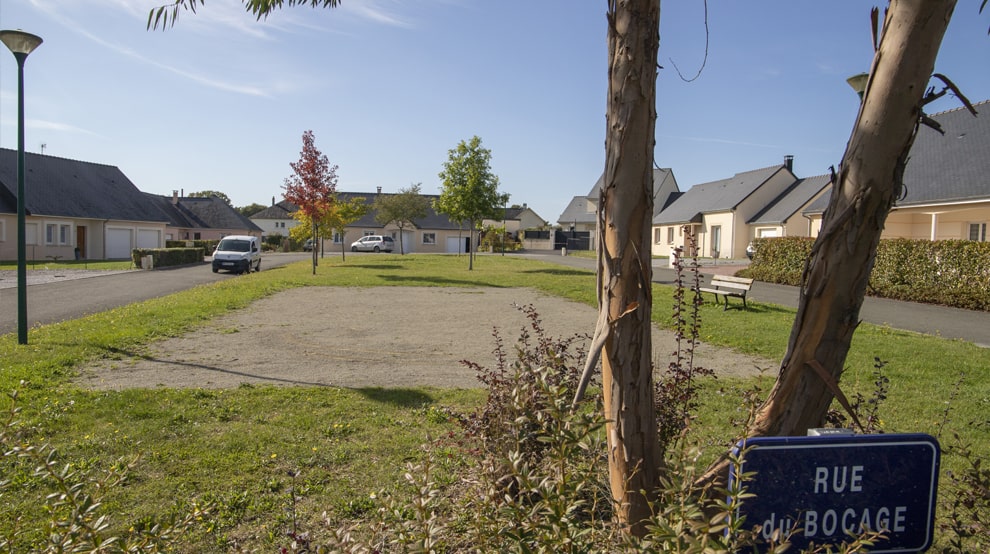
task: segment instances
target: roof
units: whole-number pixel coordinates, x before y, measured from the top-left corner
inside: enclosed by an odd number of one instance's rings
[[[593,209],[589,211],[589,207],[592,203],[587,196],[574,196],[568,205],[559,217],[557,223],[561,225],[584,223],[585,224],[591,224],[597,222],[596,213]]]
[[[960,108],[942,112],[929,116],[942,126],[944,135],[926,126],[921,126],[911,150],[904,177],[906,192],[905,197],[896,203],[900,207],[937,202],[960,201],[990,198],[990,99],[974,105],[978,112],[984,111],[975,118],[966,108]]]
[[[945,135],[922,125],[911,149],[904,176],[905,196],[896,202],[894,209],[907,207],[990,199],[990,99],[973,105],[981,115],[974,117],[965,107],[937,113],[929,116],[941,125]],[[804,214],[822,214],[827,207],[830,199],[830,191],[809,205]]]
[[[215,197],[180,197],[173,203],[173,197],[162,196],[147,193],[146,197],[160,209],[167,218],[170,226],[182,228],[223,229],[234,229],[260,232],[261,228],[230,206],[222,199]]]
[[[830,175],[825,174],[817,176],[801,179],[792,184],[788,189],[747,223],[752,224],[782,224],[793,216],[813,198],[829,186],[831,181]]]
[[[577,196],[573,198],[557,220],[557,224],[596,223],[596,209],[589,210],[589,206],[596,206],[604,180],[604,171],[585,197]],[[671,168],[654,168],[653,176],[654,215],[658,214],[666,207],[680,194]],[[669,181],[674,189],[664,198],[660,197]]]
[[[728,211],[732,210],[776,173],[786,168],[783,164],[739,173],[730,178],[696,185],[687,190],[654,218],[653,223],[659,225],[700,222],[703,214]]]
[[[117,167],[25,152],[25,209],[28,214],[76,218],[133,221],[164,222],[168,219]],[[17,151],[9,149],[0,149],[0,191],[0,210],[11,213],[16,212],[17,168]]]
[[[298,210],[298,207],[289,201],[283,200],[250,216],[251,219],[264,219],[268,220],[279,219],[292,219],[292,213]]]

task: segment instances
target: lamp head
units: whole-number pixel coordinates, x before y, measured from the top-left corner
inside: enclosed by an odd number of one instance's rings
[[[0,30],[0,42],[3,42],[15,56],[27,56],[43,42],[42,38],[30,33],[24,32],[20,30]]]
[[[869,73],[861,73],[848,78],[847,82],[859,96],[862,100],[865,91],[867,82],[869,77]]]

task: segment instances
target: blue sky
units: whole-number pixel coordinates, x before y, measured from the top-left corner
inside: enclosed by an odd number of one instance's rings
[[[420,182],[424,193],[439,193],[439,174],[451,148],[477,134],[492,152],[492,168],[513,203],[526,203],[554,224],[572,196],[586,194],[603,170],[607,57],[605,0],[343,0],[340,9],[287,8],[258,23],[237,0],[208,0],[196,13],[182,12],[176,25],[164,32],[144,29],[149,11],[167,0],[3,0],[0,4],[0,28],[30,31],[46,41],[26,61],[26,150],[45,154],[118,166],[143,191],[169,195],[173,191],[223,190],[237,206],[281,199],[282,186],[300,152],[302,132],[313,129],[317,146],[339,169],[338,190],[372,192],[379,186],[388,193]],[[697,0],[665,1],[662,7],[656,162],[672,169],[682,190],[742,171],[779,164],[787,153],[793,155],[798,176],[820,175],[841,159],[859,104],[845,77],[869,69],[872,53],[868,12],[877,1],[709,0],[709,54],[699,78],[689,82],[678,77],[675,65],[688,79],[697,73],[705,57],[705,5]],[[935,69],[953,79],[973,102],[990,99],[990,14],[978,14],[978,0],[960,0]],[[0,147],[16,148],[16,61],[6,50],[0,51]],[[946,98],[929,106],[932,112],[956,108],[959,102]]]

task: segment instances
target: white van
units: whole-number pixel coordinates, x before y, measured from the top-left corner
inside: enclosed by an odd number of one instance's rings
[[[222,238],[213,254],[212,269],[215,274],[221,269],[237,273],[249,273],[253,270],[260,271],[261,263],[261,243],[258,237],[242,235],[231,235]]]

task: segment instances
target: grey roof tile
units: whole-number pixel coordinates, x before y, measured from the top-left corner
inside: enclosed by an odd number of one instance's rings
[[[35,215],[132,221],[164,222],[168,219],[156,206],[148,202],[143,194],[117,167],[25,152],[25,191],[27,212]],[[9,149],[0,149],[0,186],[6,189],[9,195],[16,199],[17,181],[17,152]]]
[[[654,225],[666,225],[682,223],[700,222],[703,214],[732,210],[777,172],[786,169],[782,164],[765,168],[738,173],[731,178],[696,185],[690,188],[676,199],[653,220]]]

